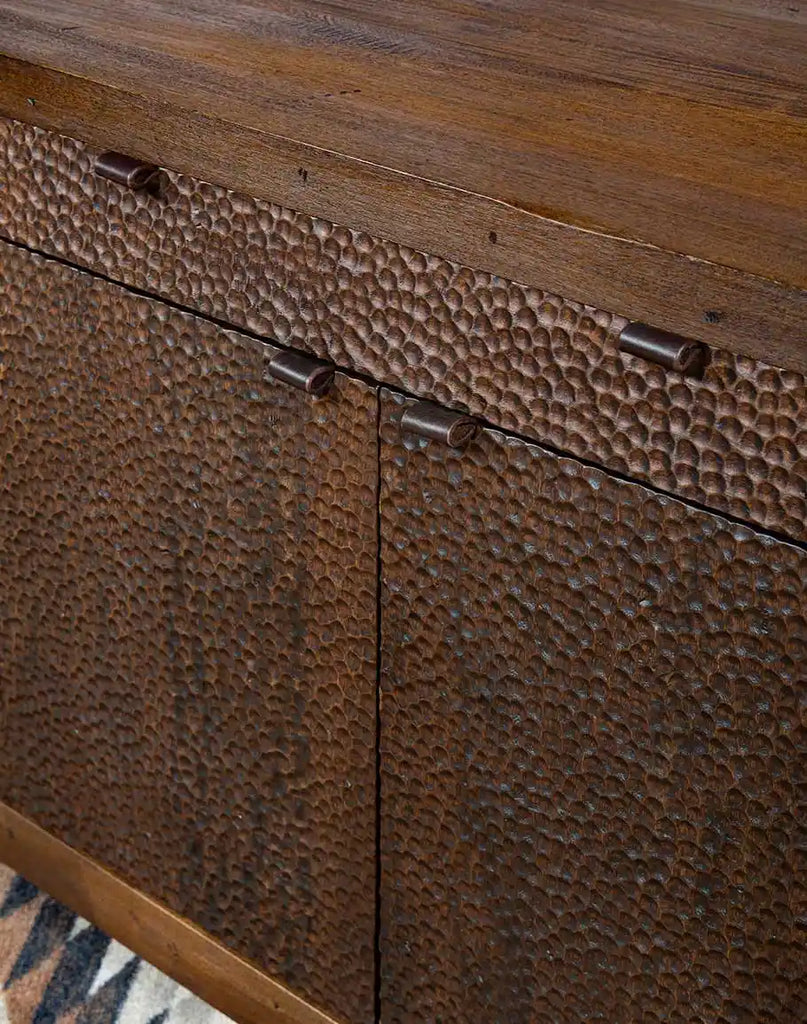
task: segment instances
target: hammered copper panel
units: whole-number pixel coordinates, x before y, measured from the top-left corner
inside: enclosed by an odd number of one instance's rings
[[[372,1020],[375,847],[375,677],[377,406],[375,390],[339,376],[331,394],[320,402],[264,377],[273,349],[6,245],[0,245],[0,707],[0,799],[201,926],[312,1001],[346,1021]]]
[[[576,1024],[595,1020],[613,1024],[790,1024],[807,1019],[807,874],[804,869],[807,665],[807,552],[488,430],[463,453],[398,431],[402,404],[385,393],[382,406],[382,898],[383,1020],[389,1024]]]
[[[801,539],[807,539],[807,383],[803,376],[717,350],[701,381],[687,379],[617,351],[623,318],[355,231],[173,173],[164,174],[159,194],[132,193],[97,177],[91,169],[95,153],[78,142],[0,118],[0,232],[198,310],[315,353],[424,397],[472,411],[494,423],[688,498]]]

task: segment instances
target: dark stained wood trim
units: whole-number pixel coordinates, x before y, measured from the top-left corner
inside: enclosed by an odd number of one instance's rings
[[[0,860],[25,877],[240,1024],[335,1024],[332,1018],[308,1004],[212,939],[207,934],[111,874],[93,861],[59,841],[8,806],[0,802]]]
[[[779,366],[807,373],[807,292],[725,266],[545,218],[477,194],[281,138],[75,76],[0,56],[0,113],[80,139],[99,147],[114,148],[202,179],[525,283]]]

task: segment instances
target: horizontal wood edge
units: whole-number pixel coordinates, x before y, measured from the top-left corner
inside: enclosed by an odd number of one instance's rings
[[[79,77],[0,55],[0,113],[105,148],[112,148],[201,179],[519,282],[539,288],[776,365],[807,373],[807,291],[744,272],[624,238],[589,231],[541,217],[473,193],[257,131]]]
[[[54,837],[0,801],[0,861],[67,906],[225,1014],[241,1024],[335,1024],[333,1019],[309,1004],[218,943],[203,931],[132,887],[90,859]]]

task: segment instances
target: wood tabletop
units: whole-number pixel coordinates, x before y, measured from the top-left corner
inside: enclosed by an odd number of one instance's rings
[[[570,285],[587,301],[619,300],[619,312],[651,314],[665,326],[722,339],[771,333],[779,308],[790,327],[803,326],[807,263],[807,5],[796,0],[468,0],[116,0],[0,0],[0,83],[0,112],[85,135],[110,138],[112,109],[128,112],[122,133],[135,149],[189,164],[193,140],[177,147],[177,112],[185,112],[186,136],[197,136],[202,123],[218,126],[193,155],[195,174],[286,201],[299,196],[299,182],[278,188],[281,171],[268,169],[263,187],[239,155],[259,145],[263,165],[311,162],[302,208],[541,285],[544,266],[549,286]],[[675,297],[692,310],[676,317],[668,292],[688,287],[684,260],[695,260],[714,290]],[[767,313],[745,322],[729,308],[744,295]],[[632,291],[607,279],[633,276]],[[60,78],[35,77],[32,67],[59,73]]]

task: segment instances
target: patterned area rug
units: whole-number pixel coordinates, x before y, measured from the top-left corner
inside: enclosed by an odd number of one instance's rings
[[[231,1024],[228,1018],[211,1008],[172,980],[4,866],[0,865],[0,1024]]]

